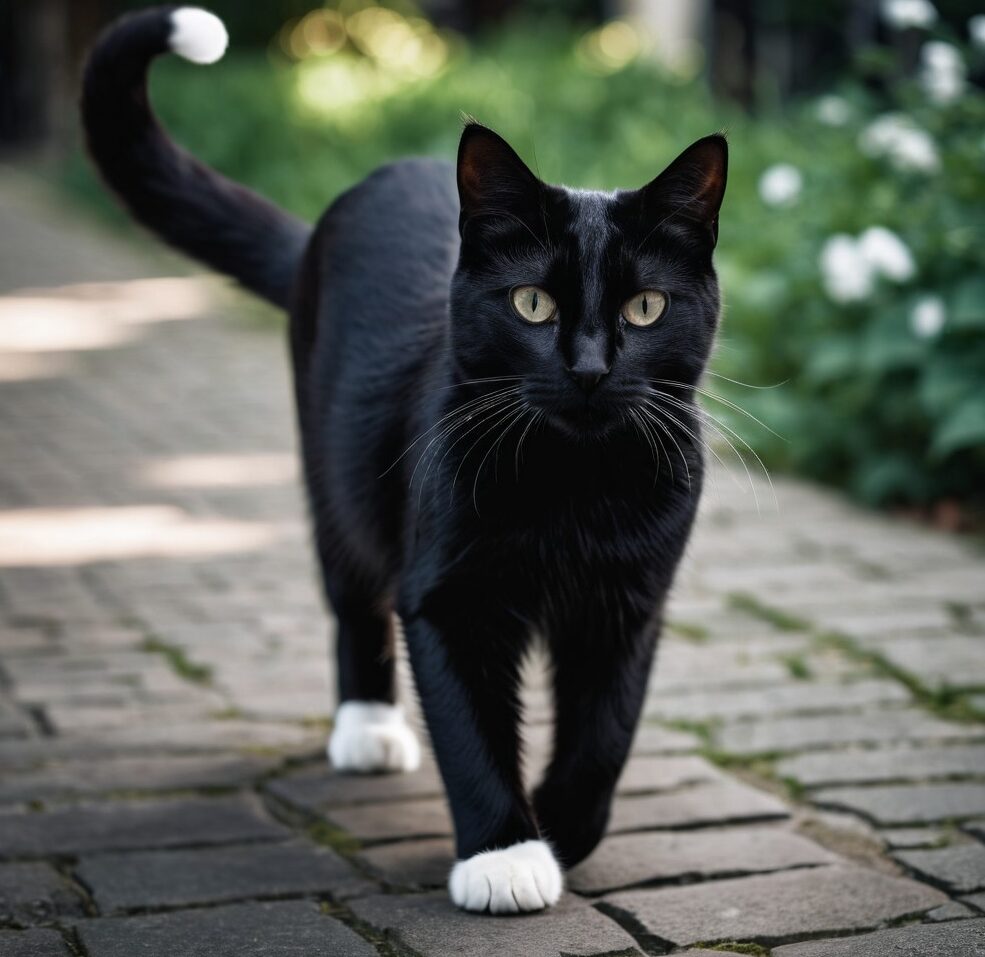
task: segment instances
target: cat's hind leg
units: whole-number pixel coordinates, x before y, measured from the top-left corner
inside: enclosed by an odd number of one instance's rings
[[[339,703],[327,749],[329,760],[337,770],[357,773],[406,772],[416,770],[420,764],[421,752],[417,738],[396,701],[396,678],[393,619],[386,600],[351,587],[341,588],[334,579],[327,586],[330,600],[338,621],[336,647]]]

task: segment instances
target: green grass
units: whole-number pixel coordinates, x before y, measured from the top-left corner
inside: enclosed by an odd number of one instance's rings
[[[802,654],[788,654],[779,656],[779,659],[786,667],[789,673],[794,679],[805,681],[809,680],[813,677],[813,673],[807,660]]]
[[[318,821],[307,826],[306,832],[313,841],[321,845],[329,847],[343,855],[349,855],[359,851],[362,845],[359,840],[347,832],[340,828],[323,821]]]
[[[176,645],[168,643],[154,636],[148,636],[141,645],[141,650],[150,653],[161,655],[176,674],[192,684],[207,685],[212,683],[212,670],[209,666],[193,662],[187,656],[183,649]]]
[[[710,632],[705,626],[695,623],[680,621],[668,621],[666,626],[669,631],[678,636],[684,639],[698,644],[705,643],[710,639]]]

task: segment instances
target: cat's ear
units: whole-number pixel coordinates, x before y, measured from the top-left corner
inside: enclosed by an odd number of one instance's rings
[[[505,140],[493,131],[477,123],[468,123],[463,132],[458,152],[457,178],[461,209],[461,225],[475,215],[502,212],[519,215],[539,208],[542,184]]]
[[[719,212],[724,196],[727,181],[728,151],[726,139],[719,133],[698,140],[681,153],[663,172],[640,191],[646,208],[652,215],[662,217],[667,224],[683,222],[693,226],[710,238],[713,247],[717,241]]]

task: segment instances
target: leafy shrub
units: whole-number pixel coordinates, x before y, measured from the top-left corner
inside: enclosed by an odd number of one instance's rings
[[[920,82],[903,78],[891,56],[865,57],[865,69],[879,71],[883,93],[849,82],[839,93],[786,112],[752,118],[712,99],[697,77],[701,63],[692,57],[667,73],[639,54],[639,39],[625,23],[583,33],[560,21],[517,22],[471,46],[414,18],[387,12],[377,33],[338,30],[341,17],[329,9],[324,23],[287,24],[268,54],[235,52],[206,73],[184,63],[163,61],[153,74],[153,99],[175,137],[208,162],[306,217],[316,218],[332,198],[380,163],[409,153],[454,156],[462,110],[503,132],[546,180],[603,188],[644,184],[693,138],[727,127],[733,150],[718,258],[727,300],[716,370],[727,377],[766,388],[744,389],[718,378],[714,386],[787,437],[785,443],[715,399],[708,408],[774,465],[800,470],[873,503],[930,503],[943,498],[982,501],[985,491],[985,97],[959,76],[964,57],[981,54],[934,46]],[[110,208],[80,156],[63,171],[70,189],[104,209]],[[403,31],[414,38],[416,59],[394,60],[379,44]]]

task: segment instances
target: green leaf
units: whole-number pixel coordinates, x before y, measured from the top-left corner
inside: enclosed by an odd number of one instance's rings
[[[958,286],[953,296],[948,323],[953,328],[985,328],[985,276],[975,276],[963,280]]]
[[[979,445],[985,446],[985,395],[974,395],[965,399],[935,432],[930,452],[932,457],[939,460],[958,450]]]

